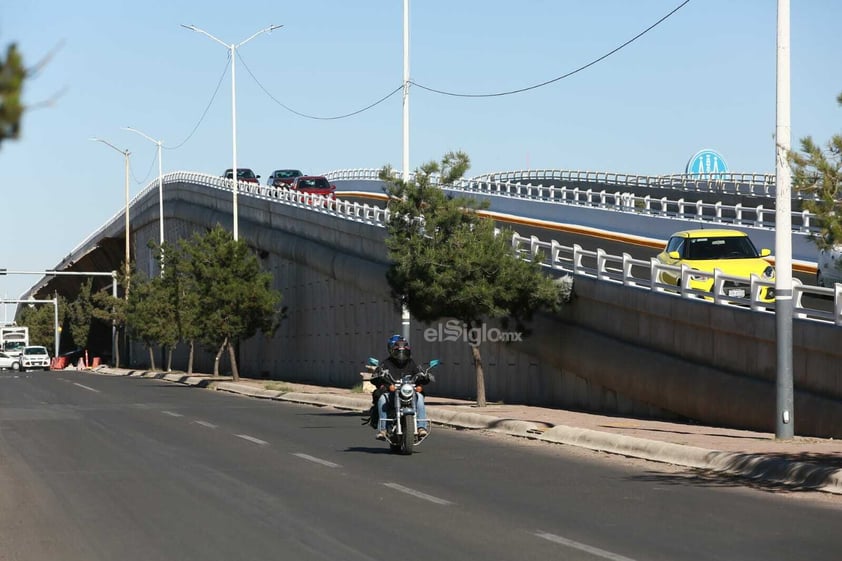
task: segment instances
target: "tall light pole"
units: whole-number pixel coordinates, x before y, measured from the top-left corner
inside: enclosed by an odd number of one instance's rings
[[[129,162],[130,154],[129,149],[121,150],[111,143],[105,140],[96,137],[89,140],[103,143],[125,156],[125,264],[126,286],[128,287],[128,280],[130,276],[130,228],[129,205],[130,201],[129,196],[129,184],[130,166]],[[126,289],[126,296],[128,296],[128,289]]]
[[[404,0],[403,13],[403,139],[402,162],[402,178],[404,182],[409,180],[409,90],[410,85],[409,32],[409,0]]]
[[[154,139],[142,132],[132,127],[123,127],[123,130],[126,130],[134,132],[157,145],[158,175],[159,212],[159,232],[160,246],[163,247],[164,241],[164,217],[163,210],[162,157],[162,141]]]
[[[776,392],[776,439],[791,439],[794,435],[794,392],[792,354],[792,327],[793,305],[792,278],[791,189],[791,171],[788,158],[791,147],[790,88],[790,13],[789,0],[777,0],[777,42],[776,131],[775,135],[776,159],[776,205],[775,228],[777,361]]]
[[[402,178],[404,182],[408,182],[410,174],[409,167],[409,89],[410,85],[409,54],[409,0],[404,0],[403,5],[403,134],[402,157]],[[411,329],[411,315],[405,302],[402,306],[401,317],[401,321],[402,325],[401,332],[405,339],[409,340]]]
[[[227,44],[209,33],[193,25],[182,25],[182,27],[205,35],[211,39],[227,48],[231,59],[231,79],[232,125],[232,180],[233,202],[233,236],[235,241],[238,240],[238,186],[236,128],[236,74],[235,69],[236,49],[240,47],[262,33],[270,32],[283,26],[280,25],[272,25],[257,32],[251,36],[237,44]]]

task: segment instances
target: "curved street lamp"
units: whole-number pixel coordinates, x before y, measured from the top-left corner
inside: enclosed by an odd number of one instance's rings
[[[100,142],[119,152],[124,155],[125,159],[125,272],[127,281],[130,276],[130,240],[129,193],[129,185],[130,163],[129,164],[130,153],[128,149],[122,150],[106,140],[94,137],[89,139],[92,141]]]
[[[158,175],[159,212],[159,242],[161,247],[163,247],[164,241],[164,222],[163,205],[162,162],[162,141],[154,139],[141,131],[131,127],[121,127],[125,130],[134,132],[157,145]]]
[[[227,44],[209,33],[193,25],[182,25],[182,27],[205,35],[211,39],[227,48],[230,52],[231,59],[232,117],[232,157],[233,161],[232,170],[233,214],[233,236],[235,241],[238,240],[238,200],[237,198],[238,188],[236,130],[236,102],[235,69],[236,49],[263,33],[272,31],[283,26],[280,25],[272,25],[257,32],[241,42],[237,44]]]

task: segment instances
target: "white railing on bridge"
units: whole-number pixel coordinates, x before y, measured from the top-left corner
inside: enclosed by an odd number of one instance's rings
[[[763,313],[774,313],[774,304],[761,300],[760,295],[762,287],[775,287],[775,281],[764,280],[755,275],[749,278],[727,275],[718,270],[708,272],[691,269],[685,265],[679,266],[663,264],[653,258],[646,260],[636,259],[625,253],[621,256],[609,254],[602,249],[586,250],[577,244],[567,247],[554,240],[547,242],[534,236],[526,237],[513,233],[512,246],[519,255],[529,260],[537,256],[542,266],[557,271],[596,278],[603,281],[619,283],[628,286],[670,294],[683,298],[699,299],[715,305],[739,306]],[[834,289],[803,285],[798,279],[793,279],[794,317],[842,325],[842,284],[836,284]],[[729,296],[726,283],[748,284],[749,290],[745,296]],[[714,282],[710,292],[690,287],[691,276],[698,280],[711,278]],[[812,296],[814,300],[833,300],[832,310],[811,305],[805,300],[805,296]],[[680,285],[666,283],[660,280],[664,271],[682,279]]]
[[[529,259],[538,255],[543,266],[555,271],[596,278],[602,281],[620,283],[626,286],[655,291],[683,298],[701,299],[715,305],[741,306],[762,313],[773,313],[774,306],[759,299],[760,289],[765,286],[774,286],[774,282],[753,277],[749,279],[725,275],[718,271],[711,273],[693,270],[692,276],[713,278],[714,284],[711,292],[696,290],[689,287],[690,269],[658,263],[656,259],[644,260],[636,259],[625,253],[620,256],[608,254],[602,248],[595,251],[584,250],[580,245],[565,246],[555,240],[545,241],[535,237],[524,237],[514,233],[511,242],[517,254]],[[388,210],[376,206],[298,192],[288,189],[238,181],[239,194],[306,209],[313,212],[327,213],[341,219],[363,222],[376,227],[385,227],[389,217]],[[842,284],[836,284],[834,289],[802,285],[797,279],[793,279],[794,317],[842,325]],[[194,172],[173,172],[164,175],[164,189],[168,183],[186,182],[231,192],[231,180]],[[725,282],[745,282],[751,287],[746,297],[730,297],[724,289]],[[105,229],[122,216],[122,210],[74,250],[71,255],[102,235]],[[832,300],[833,304],[830,311],[809,305],[804,296],[810,296],[811,300],[822,299]],[[682,278],[681,286],[664,283],[658,280],[664,270]],[[156,179],[133,198],[132,204],[151,190],[159,188]],[[610,200],[600,195],[590,194],[600,201]],[[371,179],[370,175],[359,173],[360,179]]]
[[[627,254],[620,256],[610,255],[603,250],[589,251],[577,246],[565,246],[554,240],[547,242],[534,237],[524,237],[514,234],[512,240],[513,249],[525,257],[541,254],[543,265],[557,271],[594,277],[600,280],[672,294],[684,298],[702,299],[713,304],[746,307],[759,312],[774,313],[774,306],[760,299],[761,288],[775,285],[774,281],[767,281],[755,276],[749,278],[727,275],[718,270],[711,273],[692,269],[692,276],[714,279],[711,292],[690,288],[691,269],[686,266],[679,267],[663,264],[653,258],[647,261],[635,259]],[[390,213],[385,209],[371,205],[345,201],[297,192],[289,189],[240,182],[240,193],[331,214],[339,218],[364,222],[384,228]],[[842,285],[837,284],[834,289],[802,285],[797,279],[793,279],[794,317],[834,323],[842,326]],[[649,202],[651,198],[629,195],[624,199],[616,194],[587,192],[586,200],[591,204],[604,207],[617,206],[624,201],[627,207],[639,207],[640,202]],[[665,202],[659,200],[650,207],[653,212],[675,216],[687,212],[700,213],[706,205],[679,201]],[[750,225],[772,227],[775,221],[764,218],[768,213],[773,219],[775,211],[761,208],[741,209],[737,204],[736,215],[755,213]],[[834,300],[833,312],[806,304],[805,295]],[[746,283],[750,288],[747,295],[741,297],[729,296],[724,287],[729,283]],[[230,180],[205,175],[203,181],[209,186],[230,191]],[[663,270],[683,278],[680,286],[665,283],[659,280]],[[355,170],[358,177],[369,180],[374,170]],[[185,178],[199,183],[199,174],[188,174]],[[571,196],[586,196],[574,189]],[[721,210],[725,205],[709,205]],[[670,203],[678,205],[671,210]]]
[[[753,206],[739,204],[729,205],[718,202],[709,203],[701,200],[670,199],[665,196],[657,197],[649,195],[641,196],[628,192],[606,190],[604,186],[613,182],[627,187],[640,184],[638,180],[652,181],[659,179],[666,183],[674,177],[688,182],[691,176],[660,176],[654,177],[634,176],[597,172],[560,172],[556,170],[547,170],[557,175],[574,178],[579,183],[590,181],[600,189],[524,183],[503,182],[477,178],[462,180],[446,187],[450,190],[487,195],[584,206],[646,215],[715,223],[732,226],[773,229],[775,224],[775,207],[760,204]],[[379,169],[356,169],[352,170],[339,170],[325,175],[331,180],[350,180],[379,181]],[[790,212],[793,232],[810,234],[817,231],[815,215],[806,210]],[[732,178],[765,184],[767,176],[760,174],[728,174]]]
[[[751,173],[684,174],[656,175],[658,176],[626,174],[612,172],[545,169],[543,170],[521,170],[494,172],[475,177],[474,180],[507,183],[519,183],[537,181],[599,183],[607,185],[634,187],[665,188],[698,192],[728,193],[769,197],[774,195],[775,181],[775,174]]]
[[[481,183],[520,184],[535,182],[574,183],[590,183],[621,188],[642,187],[704,193],[721,193],[767,197],[774,197],[775,189],[775,175],[760,173],[728,173],[699,175],[693,174],[641,175],[596,171],[544,169],[546,170],[522,170],[494,172],[480,175],[465,181]],[[329,179],[344,180],[378,180],[381,169],[366,168],[337,170],[325,174]],[[399,175],[399,171],[393,170],[394,175]]]

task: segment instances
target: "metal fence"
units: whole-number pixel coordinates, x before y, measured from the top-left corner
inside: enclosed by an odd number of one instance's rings
[[[508,172],[459,181],[446,187],[449,190],[480,194],[584,206],[655,216],[693,220],[735,226],[773,229],[775,224],[775,208],[760,204],[752,206],[739,203],[732,205],[723,203],[650,196],[638,196],[631,192],[611,191],[604,187],[611,185],[630,187],[637,185],[651,186],[657,182],[673,185],[682,182],[687,185],[705,183],[696,176],[679,175],[673,176],[634,176],[597,172],[581,172],[548,170],[531,172],[538,179],[551,177],[556,180],[563,178],[580,183],[594,183],[594,188],[588,188],[501,181],[496,178],[522,172]],[[379,181],[380,170],[372,169],[336,170],[326,175],[332,180],[358,180]],[[815,215],[805,210],[791,212],[791,221],[793,232],[810,234],[817,231]],[[727,174],[727,178],[715,182],[737,181],[756,189],[766,188],[770,177],[774,186],[774,177],[760,174]]]
[[[514,234],[511,241],[514,250],[525,259],[538,258],[544,267],[569,274],[593,277],[603,281],[619,283],[629,287],[660,292],[682,298],[700,299],[714,305],[740,306],[762,313],[774,313],[774,306],[758,298],[762,286],[774,286],[774,282],[754,277],[748,279],[726,275],[718,271],[711,273],[693,270],[692,277],[713,278],[713,289],[709,292],[690,288],[690,269],[684,265],[680,267],[662,264],[655,259],[645,260],[636,259],[627,254],[611,255],[600,249],[595,251],[585,250],[578,245],[566,246],[554,240],[548,241]],[[340,219],[362,222],[384,228],[389,218],[388,210],[372,205],[299,192],[289,189],[239,181],[237,193],[332,215]],[[803,285],[793,278],[794,317],[842,325],[842,285],[836,284],[833,289]],[[569,201],[603,207],[618,206],[645,212],[646,205],[639,206],[635,197],[618,197],[612,194],[576,191],[571,190]],[[174,172],[164,175],[164,189],[170,183],[189,183],[226,191],[232,191],[231,180],[195,172]],[[333,179],[378,180],[379,170],[343,170],[329,175]],[[709,207],[696,203],[676,204],[671,211],[668,203],[650,201],[650,212],[683,212],[685,208],[696,212]],[[730,282],[747,283],[750,289],[746,295],[738,297],[728,294],[724,287]],[[102,235],[106,228],[122,216],[122,210],[77,247],[71,255]],[[757,221],[768,224],[767,211],[762,209],[745,209]],[[679,286],[659,280],[665,271],[683,279]],[[156,180],[134,197],[132,204],[158,186]],[[513,192],[528,193],[529,186],[507,184],[505,188]],[[808,303],[820,299],[833,301],[830,310]],[[714,205],[714,217],[723,205]],[[565,200],[560,194],[555,200]],[[810,224],[806,218],[801,224]]]

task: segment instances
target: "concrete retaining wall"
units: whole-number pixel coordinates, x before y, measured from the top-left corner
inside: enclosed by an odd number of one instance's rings
[[[706,423],[774,431],[776,352],[774,315],[697,302],[583,277],[575,279],[577,297],[559,316],[539,316],[533,325],[534,333],[521,344],[486,344],[482,348],[488,400],[577,408],[625,414],[692,418]],[[366,356],[383,357],[387,335],[400,330],[400,315],[393,305],[384,276],[387,265],[382,228],[259,199],[240,197],[240,235],[259,251],[283,295],[290,314],[272,340],[259,335],[239,346],[242,374],[348,386],[359,383],[358,373]],[[798,434],[842,437],[842,329],[814,322],[794,322],[794,370],[797,382],[796,425]],[[171,240],[219,223],[231,227],[231,193],[182,184],[168,187],[165,203],[167,238]],[[415,356],[422,361],[435,357],[443,359],[432,394],[474,398],[475,382],[469,347],[461,342],[425,341],[423,325],[415,325],[412,340]],[[158,240],[157,209],[150,203],[133,217],[138,264],[150,263],[146,240]],[[210,370],[212,356],[203,352],[196,363],[196,370]],[[143,366],[146,354],[135,348],[133,366]]]

